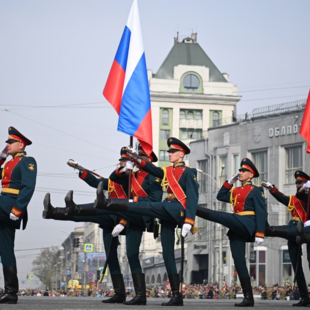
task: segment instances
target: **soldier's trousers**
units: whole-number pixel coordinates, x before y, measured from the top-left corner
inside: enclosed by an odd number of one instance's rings
[[[159,218],[161,221],[161,240],[163,251],[163,256],[168,275],[169,274],[177,274],[177,270],[176,266],[174,253],[175,233],[175,228],[178,224],[176,220],[163,208],[161,203],[137,202],[139,203],[130,203],[129,205],[128,212],[120,213],[122,212],[115,212],[112,208],[108,210],[98,210],[99,214],[116,214],[120,216],[125,218],[129,216],[142,216],[140,215],[148,216],[154,218]]]
[[[139,258],[139,249],[142,237],[142,234],[145,229],[144,225],[141,226],[135,223],[141,223],[141,220],[132,216],[123,214],[125,215],[120,216],[128,221],[126,229],[126,252],[131,271],[133,273],[142,273],[142,269]],[[102,210],[97,210],[97,215],[91,216],[74,216],[73,221],[80,222],[91,222],[100,224],[103,229],[103,237],[105,249],[106,253],[108,253],[109,247],[112,240],[112,236],[111,234],[114,227],[114,222],[108,214],[108,213],[103,214]],[[112,247],[109,262],[109,268],[111,274],[120,274],[121,272],[117,255],[117,242],[114,242],[113,249]]]
[[[208,215],[207,220],[221,224],[225,226],[230,229],[227,235],[230,241],[230,246],[232,255],[239,278],[248,278],[249,274],[246,266],[245,251],[245,242],[251,242],[253,238],[246,227],[232,214],[220,211],[208,210],[209,214]],[[253,217],[253,227],[255,227],[255,217]]]
[[[114,220],[110,217],[106,215],[101,215],[103,216],[75,216],[73,217],[73,221],[78,222],[90,222],[100,224],[102,228],[103,232],[103,240],[106,253],[107,254],[108,254],[110,246],[111,241],[112,243],[112,238],[113,238],[111,234],[114,226]],[[118,242],[114,241],[111,249],[109,261],[108,266],[109,266],[110,274],[112,275],[117,274],[121,274],[121,269],[119,263],[117,254],[117,250]]]
[[[0,195],[0,254],[2,262],[3,268],[12,267],[16,267],[16,260],[14,252],[15,231],[20,225],[20,220],[16,221],[12,221],[9,217],[9,215],[15,201],[7,195]]]

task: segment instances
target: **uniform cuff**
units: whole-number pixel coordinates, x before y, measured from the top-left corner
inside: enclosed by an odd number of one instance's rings
[[[116,170],[115,172],[118,177],[123,177],[124,175],[125,174],[118,172],[123,168],[121,167],[117,169]]]
[[[264,238],[265,237],[265,233],[261,232],[256,232],[255,237]]]
[[[120,219],[122,220],[118,223],[124,226],[125,228],[127,225],[127,220],[123,219]]]
[[[0,157],[0,166],[4,163],[6,159],[1,159]]]
[[[134,196],[136,197],[133,197],[133,202],[138,202],[139,201],[139,197],[138,196]]]
[[[141,163],[138,165],[136,165],[140,168],[142,168],[146,165],[146,161],[142,160],[141,159]]]
[[[233,185],[228,183],[228,181],[225,181],[223,185],[224,187],[230,190],[233,186]]]
[[[88,172],[84,170],[83,173],[80,173],[79,176],[81,179],[85,180],[86,176],[87,176]]]
[[[185,223],[187,223],[193,226],[195,222],[195,220],[190,218],[185,218],[184,224]]]
[[[11,214],[12,212],[15,216],[20,217],[22,215],[22,211],[18,210],[17,208],[13,207],[11,211]]]

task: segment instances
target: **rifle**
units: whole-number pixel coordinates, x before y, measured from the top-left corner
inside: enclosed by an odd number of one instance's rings
[[[69,166],[73,168],[82,171],[80,170],[86,171],[100,178],[104,178],[102,176],[96,173],[95,172],[85,168],[77,163],[77,162],[72,159],[69,159],[67,163]]]

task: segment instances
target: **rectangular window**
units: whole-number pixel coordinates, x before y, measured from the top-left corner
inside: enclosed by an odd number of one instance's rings
[[[250,257],[250,273],[251,281],[255,281],[253,282],[257,284],[255,285],[265,285],[266,277],[266,251],[262,250],[264,251],[255,251],[252,253],[252,257]]]
[[[260,175],[259,177],[255,179],[255,183],[260,185],[263,180],[268,180],[268,176],[267,171],[268,173],[267,156],[267,151],[260,151],[262,152],[258,152],[252,153],[252,157],[254,164],[256,167]]]
[[[291,184],[295,182],[294,173],[297,170],[301,170],[302,168],[302,146],[297,146],[295,147],[290,147],[285,149],[286,151],[286,157],[285,178],[285,183],[287,184]]]
[[[203,172],[198,172],[199,194],[200,193],[207,193],[208,189],[208,172],[207,174],[208,168],[208,160],[201,160],[203,161],[198,161],[198,169],[199,169]]]
[[[200,139],[202,136],[202,130],[183,129],[181,130],[180,139],[184,140],[191,139]]]
[[[160,150],[159,160],[162,161],[169,161],[169,152],[168,154],[167,150]]]
[[[160,140],[167,140],[170,136],[170,130],[160,130]]]
[[[162,125],[169,125],[169,113],[168,109],[163,109],[162,112]]]

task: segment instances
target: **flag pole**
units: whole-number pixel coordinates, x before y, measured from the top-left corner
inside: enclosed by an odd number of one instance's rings
[[[129,200],[131,197],[131,180],[132,170],[129,170],[129,174],[128,187],[128,192],[127,196]],[[131,149],[133,146],[133,136],[130,136],[130,145],[129,145]],[[132,159],[130,156],[130,161],[132,161]]]

